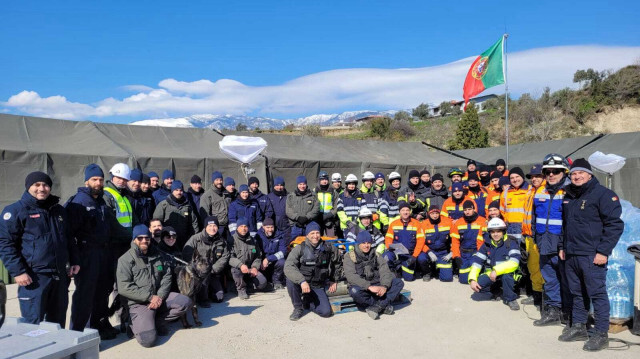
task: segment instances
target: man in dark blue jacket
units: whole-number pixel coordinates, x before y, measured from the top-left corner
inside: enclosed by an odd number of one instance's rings
[[[167,169],[163,171],[162,180],[163,182],[158,189],[153,192],[153,197],[155,201],[156,206],[161,202],[165,200],[171,193],[171,185],[175,179],[175,175],[173,171]]]
[[[270,278],[275,290],[283,289],[285,285],[284,271],[285,257],[287,250],[287,244],[284,239],[284,235],[281,230],[276,230],[273,219],[268,218],[264,220],[262,228],[258,231],[257,236],[260,241],[264,256],[261,267],[261,269],[267,278]]]
[[[570,170],[571,183],[566,188],[563,204],[564,242],[559,254],[560,260],[566,260],[566,274],[573,300],[572,317],[572,324],[558,339],[562,341],[576,341],[587,340],[582,348],[588,351],[598,351],[608,347],[609,312],[610,308],[606,285],[607,261],[623,232],[624,224],[620,217],[622,211],[619,199],[614,192],[601,185],[593,175],[590,165],[585,159],[581,158],[574,161]],[[595,330],[589,337],[586,326],[591,302],[594,308]]]
[[[273,218],[274,214],[273,207],[267,195],[263,193],[259,190],[260,183],[257,177],[249,177],[248,183],[250,198],[257,201],[261,210],[264,215],[264,218]]]
[[[75,241],[79,249],[81,270],[74,278],[76,288],[73,296],[70,326],[72,330],[83,331],[87,323],[91,317],[90,327],[98,330],[102,340],[114,339],[117,333],[103,323],[108,320],[108,301],[113,282],[111,264],[112,260],[108,246],[110,241],[110,220],[111,212],[106,208],[106,204],[103,198],[104,174],[101,168],[95,164],[90,164],[85,169],[85,186],[78,188],[77,194],[71,197],[65,205],[69,219],[68,226],[69,239]]]
[[[148,226],[155,210],[155,201],[149,196],[142,192],[141,186],[143,179],[143,173],[138,168],[131,170],[129,182],[127,180],[127,185],[128,189],[127,196],[133,208],[133,212],[139,223],[144,224]]]
[[[79,270],[77,247],[73,241],[67,239],[67,218],[65,209],[59,203],[59,198],[50,194],[52,181],[48,175],[42,172],[32,172],[25,179],[26,190],[19,201],[6,207],[0,216],[0,257],[9,273],[19,285],[18,294],[21,314],[27,323],[37,324],[44,320],[57,323],[64,327],[68,302],[68,277],[77,274]]]
[[[274,212],[274,217],[276,228],[277,229],[283,232],[285,241],[288,245],[290,242],[290,226],[288,218],[286,215],[286,207],[287,191],[285,187],[285,180],[281,177],[276,177],[274,180],[273,191],[267,195],[272,205]]]

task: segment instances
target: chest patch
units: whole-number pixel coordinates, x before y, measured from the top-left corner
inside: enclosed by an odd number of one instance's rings
[[[40,218],[40,214],[32,214],[28,216],[33,219],[38,218]]]

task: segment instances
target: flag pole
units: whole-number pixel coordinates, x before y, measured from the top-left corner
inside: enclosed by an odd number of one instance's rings
[[[504,39],[503,44],[504,75],[505,83],[505,123],[506,145],[506,163],[508,169],[509,167],[509,133],[508,110],[508,90],[507,67],[507,41],[508,35],[506,32],[503,36]]]

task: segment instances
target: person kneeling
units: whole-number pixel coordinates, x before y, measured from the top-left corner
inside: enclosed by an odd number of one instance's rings
[[[502,300],[512,310],[519,310],[520,308],[516,300],[518,295],[514,292],[515,281],[514,274],[519,267],[520,253],[518,241],[510,239],[506,234],[506,223],[497,217],[488,222],[487,228],[491,237],[491,243],[483,243],[480,249],[474,255],[472,259],[471,270],[469,276],[469,283],[472,289],[475,293],[471,296],[475,300],[490,300],[493,294],[502,286]],[[485,269],[484,273],[480,275],[480,272]]]
[[[116,277],[119,294],[126,299],[131,321],[131,329],[137,341],[144,347],[149,347],[153,346],[158,335],[163,336],[169,333],[165,322],[176,320],[183,316],[192,305],[191,300],[186,296],[170,291],[172,279],[172,272],[170,267],[165,265],[168,260],[163,254],[158,251],[157,246],[150,246],[151,234],[145,225],[136,225],[133,230],[133,239],[130,249],[118,259]]]
[[[394,309],[391,303],[397,298],[405,283],[400,279],[395,277],[394,273],[390,269],[385,259],[379,254],[372,250],[372,244],[373,240],[371,234],[367,231],[361,231],[357,236],[356,243],[358,244],[343,257],[344,271],[348,286],[349,294],[358,305],[365,306],[367,314],[374,320],[379,318],[380,313],[389,314],[393,314]]]
[[[294,307],[295,308],[289,319],[295,321],[301,318],[304,312],[303,308],[306,304],[316,313],[322,317],[331,317],[332,311],[324,286],[328,286],[328,292],[332,294],[336,291],[342,265],[340,255],[337,248],[321,241],[320,227],[315,221],[306,225],[306,240],[291,251],[285,263],[284,271],[286,278],[286,286]]]
[[[248,220],[244,218],[237,219],[237,227],[233,237],[234,242],[231,252],[231,257],[228,264],[231,266],[231,271],[238,293],[238,297],[243,300],[247,300],[249,297],[246,290],[247,285],[246,281],[251,281],[257,290],[261,290],[265,289],[268,283],[266,277],[259,271],[262,261],[262,251],[255,237],[251,236],[249,232],[249,225]]]

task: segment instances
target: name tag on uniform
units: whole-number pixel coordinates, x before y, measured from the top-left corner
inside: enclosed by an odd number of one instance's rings
[[[28,217],[33,218],[40,218],[40,214],[32,214]]]
[[[569,202],[570,201],[567,200],[563,201],[563,204],[568,204]]]
[[[88,212],[96,208],[94,207],[86,207],[86,209]]]
[[[307,203],[310,204],[312,203],[312,200],[307,200]]]
[[[546,199],[539,199],[539,202],[546,202]]]

